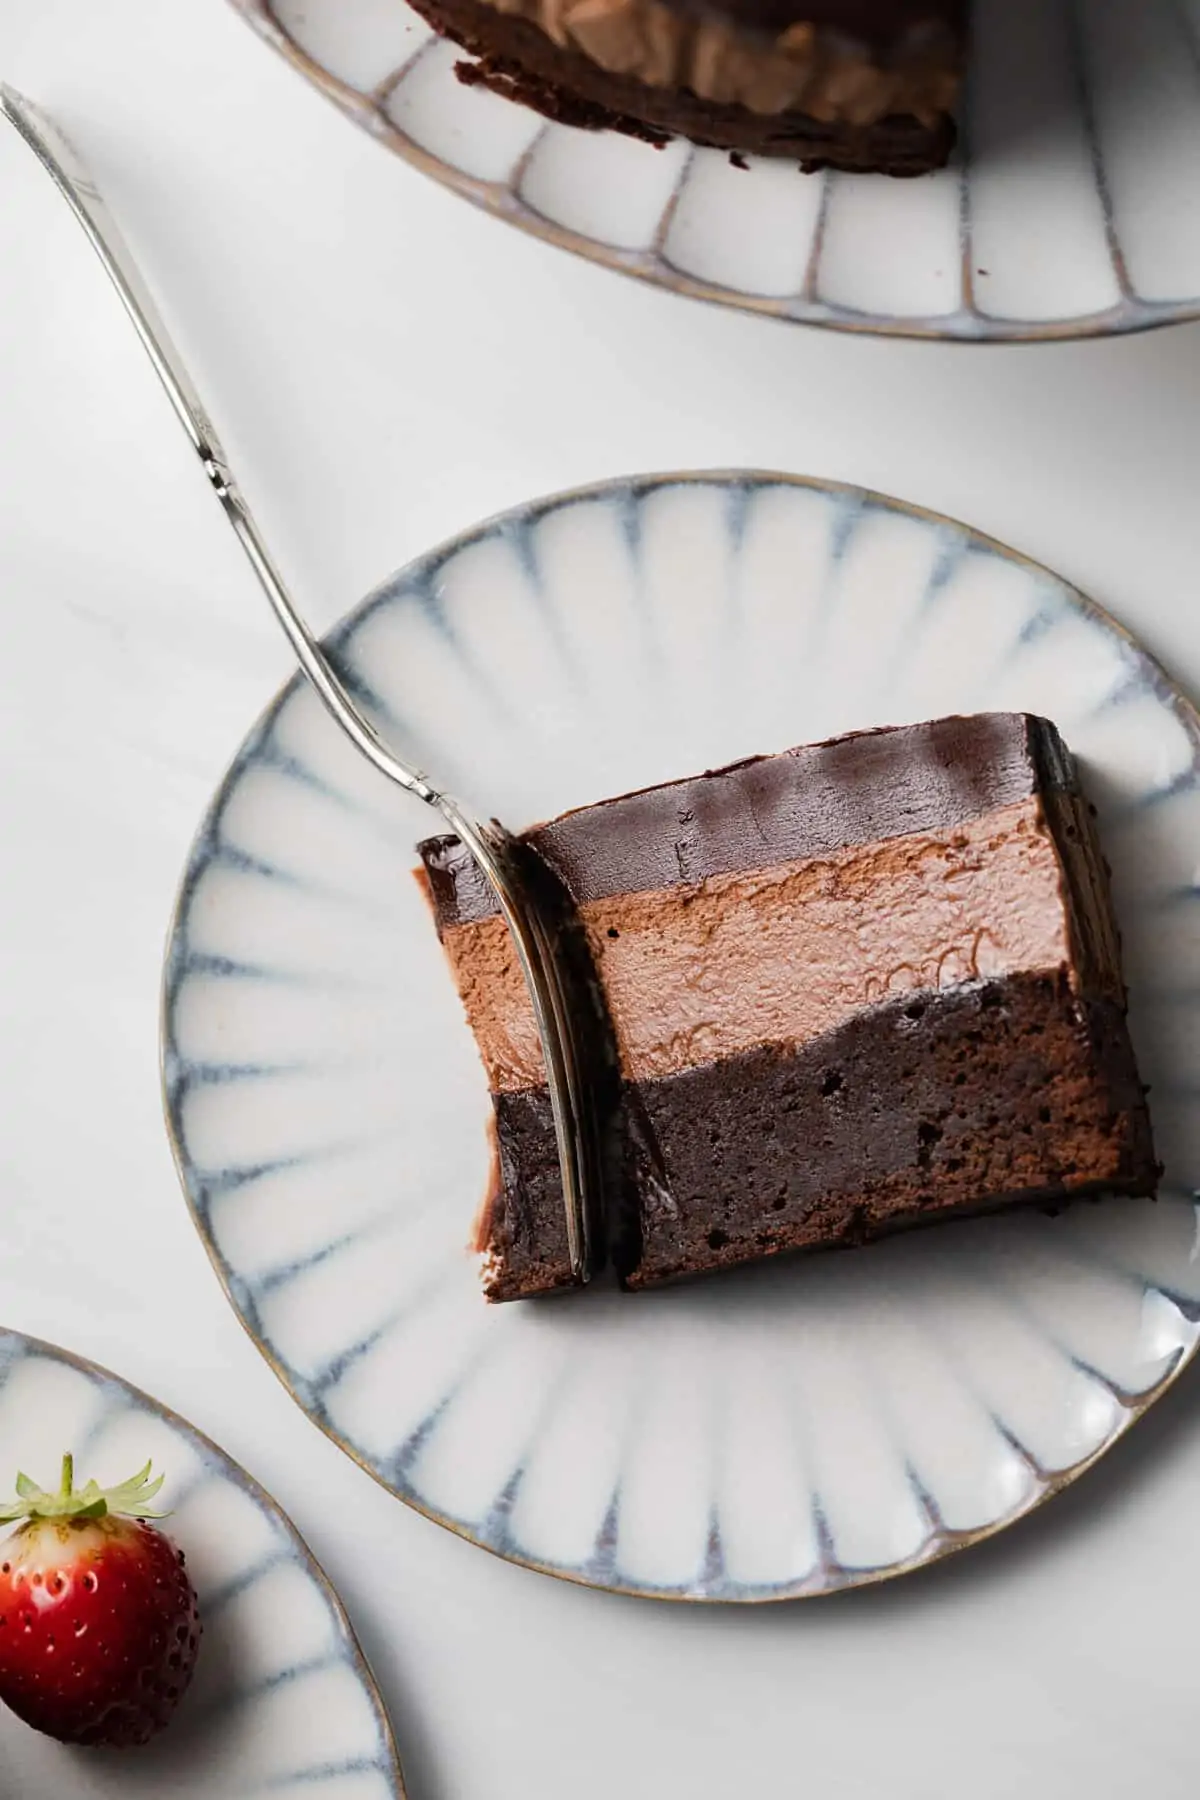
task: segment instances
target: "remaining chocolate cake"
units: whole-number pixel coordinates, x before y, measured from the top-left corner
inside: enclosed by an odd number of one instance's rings
[[[1099,1193],[1152,1194],[1158,1175],[1144,1096],[1126,1026],[1125,999],[1105,865],[1072,760],[1052,724],[1022,715],[984,715],[846,737],[610,800],[533,829],[524,839],[561,892],[565,930],[594,970],[576,976],[590,1028],[611,1159],[606,1227],[611,1255],[626,1286],[639,1287],[792,1250],[859,1242],[908,1226],[1002,1207]],[[506,930],[477,867],[455,838],[432,839],[420,847],[438,928],[486,1067],[496,1110],[495,1184],[478,1229],[489,1298],[515,1298],[571,1283],[554,1133],[534,1022]]]
[[[615,129],[659,143],[679,134],[700,144],[797,160],[805,168],[833,167],[913,176],[943,165],[951,149],[965,33],[966,0],[412,0],[435,28],[465,46],[478,60],[458,66],[461,80],[482,83],[565,124]]]

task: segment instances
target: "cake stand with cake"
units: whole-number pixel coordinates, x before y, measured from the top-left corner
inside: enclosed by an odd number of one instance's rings
[[[1200,316],[1200,14],[1190,0],[981,0],[967,12],[956,0],[430,0],[279,0],[232,0],[253,27],[353,120],[407,160],[502,219],[587,257],[676,292],[786,321],[863,331],[979,342],[1110,335]]]

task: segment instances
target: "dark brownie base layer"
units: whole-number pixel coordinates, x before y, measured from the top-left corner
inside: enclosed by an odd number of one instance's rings
[[[930,127],[911,117],[889,117],[873,125],[829,124],[797,112],[764,116],[739,105],[709,102],[684,89],[657,89],[633,77],[608,72],[578,52],[558,47],[537,25],[474,0],[411,0],[415,7],[440,34],[455,40],[479,60],[457,66],[460,81],[482,85],[557,122],[588,129],[610,129],[660,145],[679,135],[699,145],[797,161],[808,172],[826,167],[915,177],[945,165],[956,139],[953,121],[944,115]]]
[[[628,1287],[645,1287],[790,1251],[859,1244],[908,1227],[1020,1204],[1052,1203],[1102,1193],[1152,1195],[1159,1180],[1147,1111],[1123,1014],[1115,1003],[1078,999],[1064,978],[1047,973],[977,984],[879,1006],[794,1053],[765,1048],[626,1091],[641,1200],[640,1241],[627,1242],[614,1260]],[[569,1281],[553,1129],[544,1091],[497,1098],[499,1142],[508,1192],[496,1221],[508,1246],[500,1300],[545,1287],[557,1254],[556,1286]]]
[[[573,1286],[564,1213],[562,1183],[548,1089],[493,1094],[495,1155],[492,1186],[477,1224],[476,1242],[487,1258],[482,1275],[484,1294],[489,1301],[513,1300]]]

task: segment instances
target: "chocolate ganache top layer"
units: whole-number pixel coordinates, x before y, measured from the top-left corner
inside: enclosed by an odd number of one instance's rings
[[[754,758],[689,779],[641,790],[563,815],[522,835],[558,875],[577,905],[611,896],[699,883],[728,872],[817,857],[851,846],[943,829],[1025,799],[1041,787],[1070,788],[1074,775],[1053,725],[1022,714],[992,714],[852,735],[774,756]],[[442,928],[487,918],[499,911],[490,888],[464,846],[454,837],[437,837],[419,846]]]

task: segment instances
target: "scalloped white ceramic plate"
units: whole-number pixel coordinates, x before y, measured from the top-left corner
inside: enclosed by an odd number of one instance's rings
[[[417,166],[485,209],[565,248],[675,291],[779,318],[845,329],[977,341],[1105,335],[1200,317],[1200,0],[977,0],[973,65],[958,160],[947,172],[912,182],[837,174],[803,176],[793,166],[754,159],[748,172],[733,168],[724,154],[676,143],[663,152],[612,134],[593,134],[554,124],[481,88],[464,88],[452,71],[464,53],[442,41],[400,0],[232,0],[253,26],[352,118]]]
[[[486,1307],[465,1244],[488,1171],[488,1099],[473,1045],[410,868],[430,816],[361,766],[304,686],[291,684],[244,743],[202,826],[183,886],[167,963],[164,1014],[167,1108],[179,1165],[198,1227],[242,1320],[309,1415],[398,1495],[499,1554],[598,1586],[695,1599],[761,1600],[824,1592],[899,1573],[1009,1524],[1089,1466],[1194,1354],[1200,1301],[1195,1198],[1200,1168],[1200,721],[1153,662],[1109,620],[1056,577],[958,525],[855,490],[738,473],[616,484],[540,503],[481,527],[400,573],[348,618],[332,640],[349,673],[412,758],[514,826],[623,790],[846,730],[970,710],[1022,708],[1052,715],[1084,761],[1115,873],[1138,1044],[1169,1176],[1158,1205],[1121,1201],[943,1228],[844,1256],[798,1260],[641,1296],[589,1293],[551,1303]]]
[[[383,1704],[339,1599],[287,1517],[258,1484],[183,1420],[109,1373],[48,1344],[0,1329],[0,1485],[6,1492],[18,1468],[50,1481],[65,1449],[74,1449],[78,1476],[116,1483],[149,1459],[168,1477],[161,1503],[172,1512],[166,1528],[185,1553],[198,1595],[204,1634],[195,1679],[172,1726],[146,1749],[122,1755],[69,1751],[36,1734],[10,1714],[0,1714],[0,1794],[16,1800],[237,1800],[404,1800],[398,1758]]]

